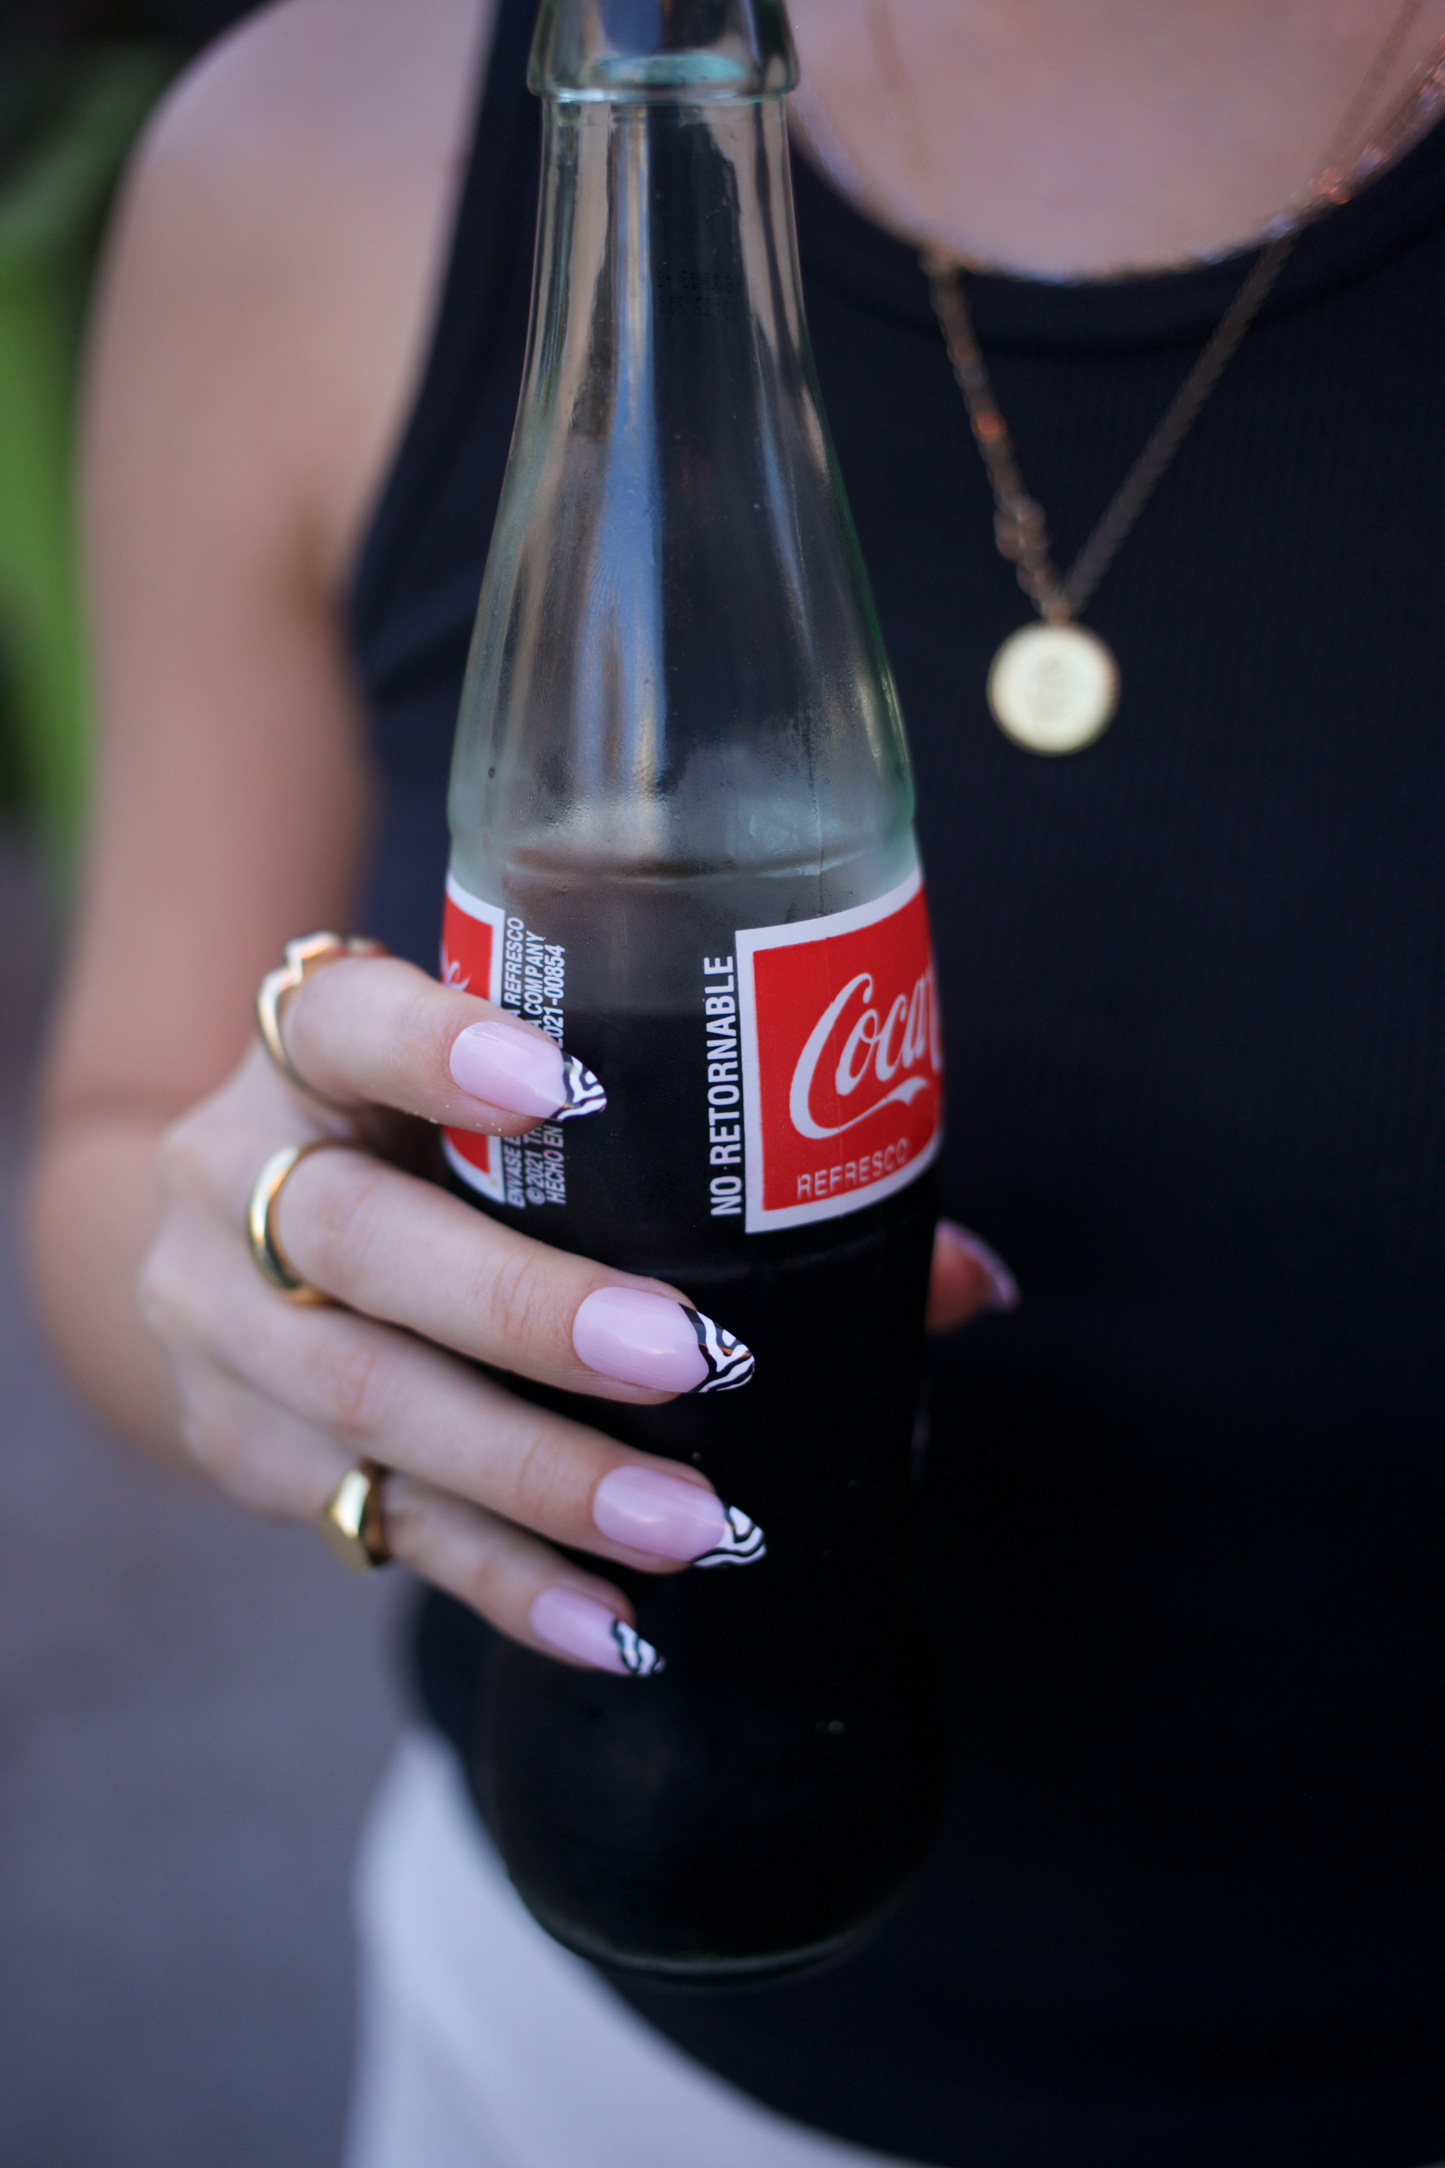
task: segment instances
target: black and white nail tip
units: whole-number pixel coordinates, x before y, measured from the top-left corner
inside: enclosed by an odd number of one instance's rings
[[[620,1619],[614,1619],[611,1628],[612,1637],[616,1643],[627,1673],[637,1676],[653,1675],[665,1668],[665,1661],[650,1642],[638,1635],[633,1627]]]
[[[558,1122],[602,1112],[608,1103],[606,1093],[598,1078],[575,1056],[563,1055],[563,1101],[550,1119]]]
[[[687,1305],[683,1305],[684,1312],[692,1325],[707,1366],[706,1376],[691,1391],[700,1394],[737,1389],[751,1381],[755,1370],[755,1358],[743,1342],[716,1325],[711,1319]]]
[[[766,1556],[767,1546],[762,1529],[737,1507],[724,1506],[727,1527],[719,1540],[710,1550],[692,1561],[693,1567],[740,1566],[756,1563]]]

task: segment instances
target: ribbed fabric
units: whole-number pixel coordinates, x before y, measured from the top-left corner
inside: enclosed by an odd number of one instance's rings
[[[939,1351],[929,1468],[938,1636],[954,1692],[951,1820],[925,1888],[879,1946],[824,1980],[739,1996],[627,1995],[674,2039],[772,2105],[862,2143],[958,2168],[1414,2167],[1445,2155],[1445,1124],[1445,430],[1445,137],[1437,131],[1373,188],[1311,229],[1088,613],[1124,673],[1119,716],[1096,748],[1057,762],[1020,753],[988,721],[982,687],[993,648],[1029,609],[993,548],[990,498],[916,263],[804,167],[795,176],[807,304],[821,383],[911,734],[951,1063],[944,1206],[1002,1250],[1025,1299]],[[352,592],[351,629],[388,787],[367,930],[431,964],[445,856],[444,784],[461,669],[520,384],[536,195],[537,111],[522,87],[529,0],[505,0],[431,360]],[[1238,262],[1110,287],[972,281],[977,323],[1022,462],[1066,563],[1098,516],[1242,275]],[[421,1635],[423,1689],[438,1720],[464,1745],[485,1636],[436,1598]]]

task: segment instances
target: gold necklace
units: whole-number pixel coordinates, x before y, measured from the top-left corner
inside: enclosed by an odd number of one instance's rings
[[[1054,756],[1079,750],[1099,739],[1118,708],[1120,669],[1108,645],[1078,620],[1278,279],[1307,219],[1345,199],[1372,146],[1357,143],[1364,119],[1423,2],[1405,0],[1330,146],[1324,166],[1256,258],[1226,312],[1066,575],[1054,565],[1044,510],[1027,490],[974,330],[958,261],[934,248],[923,248],[920,259],[995,501],[995,542],[1034,605],[1040,620],[1008,635],[994,655],[985,688],[990,709],[1002,732],[1028,751]],[[866,0],[868,32],[887,101],[906,103],[891,25],[880,0]],[[916,118],[900,129],[896,131],[931,197]],[[1412,85],[1411,103],[1438,81],[1443,48],[1438,47]],[[1392,152],[1403,133],[1394,114]]]
[[[1106,643],[1078,620],[1274,284],[1298,237],[1296,230],[1275,239],[1263,251],[1067,574],[1061,576],[1053,561],[1043,509],[1025,488],[972,326],[959,271],[929,254],[922,259],[957,382],[963,393],[995,502],[995,543],[1001,555],[1016,565],[1019,581],[1041,619],[1007,636],[993,657],[985,687],[990,710],[1003,732],[1028,751],[1055,755],[1080,750],[1102,735],[1117,708],[1121,683],[1118,663]]]

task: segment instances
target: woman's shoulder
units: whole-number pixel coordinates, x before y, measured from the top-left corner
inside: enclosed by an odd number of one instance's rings
[[[225,406],[228,382],[245,404],[264,385],[307,492],[318,491],[324,551],[338,576],[402,422],[424,348],[468,148],[477,80],[495,0],[281,0],[250,18],[201,57],[161,102],[138,147],[119,216],[110,272],[124,314],[128,297],[142,307],[151,327],[144,344],[198,350],[194,378]]]
[[[492,12],[490,0],[274,0],[204,52],[162,100],[142,140],[137,171],[154,186],[201,187],[209,207],[230,210],[233,224],[260,226],[270,242],[285,242],[265,215],[285,205],[292,215],[291,237],[302,240],[334,208],[425,200],[464,149],[474,60]]]

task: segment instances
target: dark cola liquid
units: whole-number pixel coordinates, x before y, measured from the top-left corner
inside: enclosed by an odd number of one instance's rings
[[[639,1629],[665,1657],[662,1673],[625,1679],[573,1669],[506,1642],[495,1649],[473,1778],[512,1878],[534,1914],[563,1943],[612,1967],[705,1985],[799,1969],[846,1949],[886,1914],[919,1869],[934,1829],[941,1785],[941,1748],[930,1656],[920,1623],[911,1566],[912,1453],[934,1206],[927,1176],[876,1206],[802,1229],[747,1236],[741,1215],[712,1215],[702,1016],[599,1018],[567,1004],[567,1043],[606,1080],[608,1112],[565,1126],[565,1202],[489,1211],[546,1241],[671,1281],[756,1353],[756,1377],[745,1389],[643,1409],[520,1388],[646,1451],[692,1463],[766,1530],[767,1558],[753,1565],[651,1576],[606,1569],[635,1601]]]

